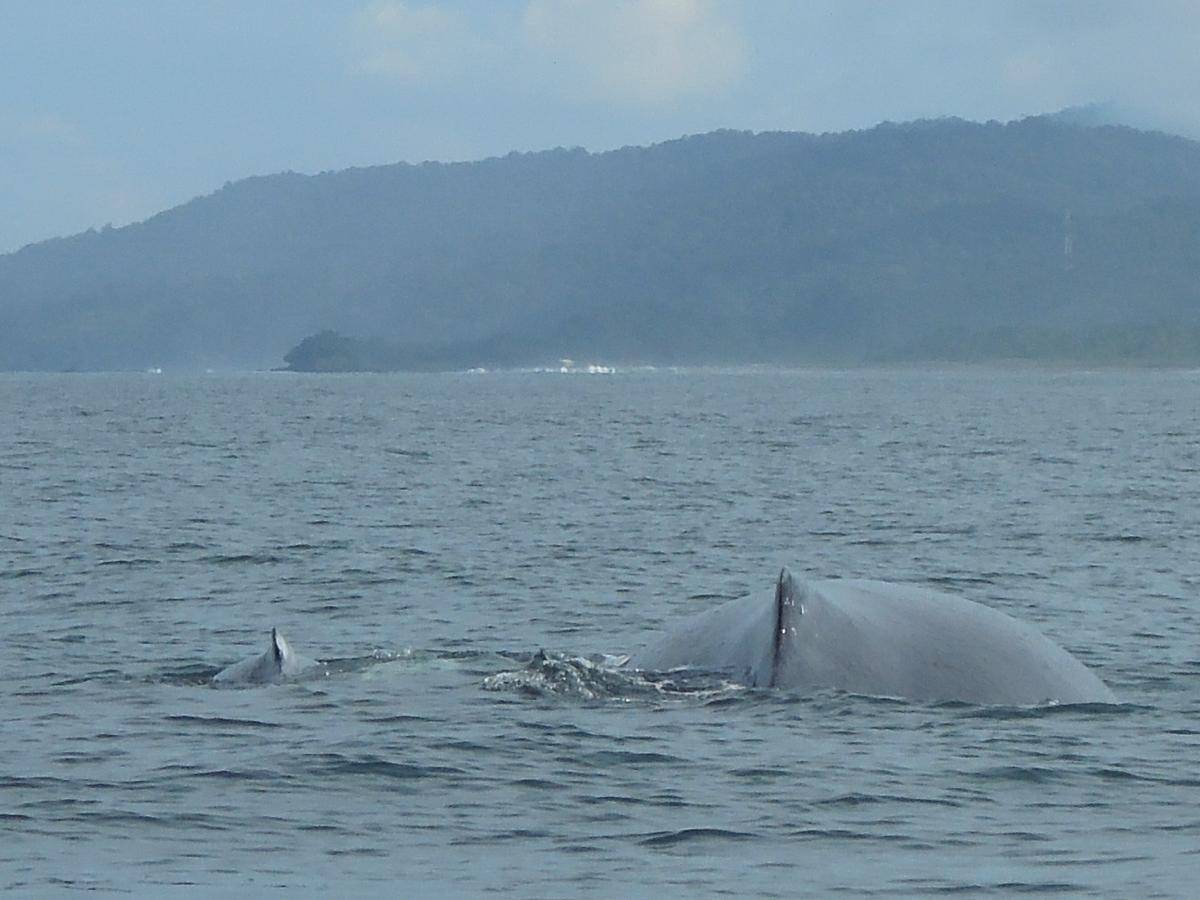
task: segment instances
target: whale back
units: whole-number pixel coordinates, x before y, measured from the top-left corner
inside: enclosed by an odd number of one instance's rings
[[[1022,705],[1047,703],[1116,702],[1115,696],[1098,676],[1033,626],[973,601],[923,587],[864,580],[800,581],[784,569],[772,595],[740,598],[694,617],[632,657],[631,664],[642,669],[692,667],[727,670],[746,684],[804,691],[829,688],[876,696],[889,696],[921,701],[955,700],[987,704]]]
[[[770,637],[774,632],[777,614],[774,604],[763,603],[760,597],[752,596],[733,600],[687,619],[677,628],[659,637],[629,659],[628,667],[645,670],[666,671],[685,667],[725,672],[736,681],[752,686],[768,687],[772,684],[776,654],[774,644]]]
[[[1114,695],[1095,673],[1033,626],[984,605],[946,593],[916,586],[865,580],[830,580],[794,584],[798,608],[805,610],[789,634],[789,645],[778,665],[776,683],[789,688],[834,687],[857,693],[922,700],[957,700],[988,704],[1021,705],[1046,703],[1117,702]]]
[[[247,658],[224,669],[213,678],[213,683],[220,685],[251,684],[271,684],[299,675],[313,667],[316,663],[296,653],[277,628],[272,628],[269,647],[264,653]]]

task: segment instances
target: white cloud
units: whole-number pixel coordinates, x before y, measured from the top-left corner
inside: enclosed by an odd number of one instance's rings
[[[477,58],[487,45],[471,28],[470,24],[462,15],[434,6],[423,6],[393,0],[371,4],[356,14],[351,21],[351,39],[355,70],[402,83],[442,82],[459,74],[464,66]]]
[[[707,0],[529,0],[523,23],[527,42],[560,72],[560,87],[568,94],[582,94],[586,99],[654,106],[720,91],[735,84],[743,72],[746,43],[737,25],[723,14],[722,8]]]
[[[1073,0],[1058,4],[1023,2],[995,9],[990,32],[999,64],[995,85],[1017,109],[1027,112],[1048,111],[1064,106],[1096,102],[1111,102],[1120,116],[1130,124],[1174,130],[1195,135],[1200,127],[1193,87],[1200,75],[1200,13],[1193,0],[1157,0],[1149,11],[1137,5],[1101,0]]]

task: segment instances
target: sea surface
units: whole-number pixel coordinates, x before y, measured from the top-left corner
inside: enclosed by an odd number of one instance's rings
[[[1194,897],[1200,883],[1200,371],[965,369],[361,375],[0,375],[0,891],[15,896],[446,896],[597,897],[1008,894]],[[799,574],[915,582],[960,594],[1034,623],[1097,670],[1123,700],[1119,706],[1008,708],[913,703],[827,692],[812,696],[623,674],[606,666],[682,616],[751,591],[770,591],[781,565]],[[208,682],[225,665],[264,650],[274,626],[302,653],[328,662],[327,674],[290,684],[219,690]]]

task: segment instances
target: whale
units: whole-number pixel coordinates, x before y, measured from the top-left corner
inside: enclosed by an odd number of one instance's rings
[[[1033,626],[990,607],[952,594],[915,585],[853,579],[801,580],[784,567],[772,592],[735,599],[691,617],[632,654],[626,666],[635,670],[663,672],[684,668],[724,672],[733,682],[752,687],[779,688],[802,693],[831,689],[857,694],[922,702],[956,701],[985,705],[1027,706],[1051,704],[1118,703],[1117,697],[1097,674]]]
[[[320,663],[296,653],[277,628],[272,628],[270,635],[270,645],[265,652],[242,660],[219,671],[212,679],[213,684],[219,686],[258,685],[272,684],[292,680],[322,668]]]

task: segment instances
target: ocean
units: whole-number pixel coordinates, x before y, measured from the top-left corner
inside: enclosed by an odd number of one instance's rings
[[[1200,379],[1195,370],[910,369],[660,370],[423,375],[157,374],[0,375],[0,697],[0,890],[14,896],[446,896],[599,897],[997,894],[1040,893],[1109,897],[1194,896],[1200,872]],[[961,595],[1033,623],[1096,670],[1122,699],[1119,706],[1008,708],[748,689],[714,678],[691,683],[616,674],[604,665],[688,614],[752,591],[769,591],[782,565],[801,575],[911,581]],[[329,662],[328,674],[290,684],[219,690],[208,682],[223,666],[264,649],[274,626],[303,654]]]

